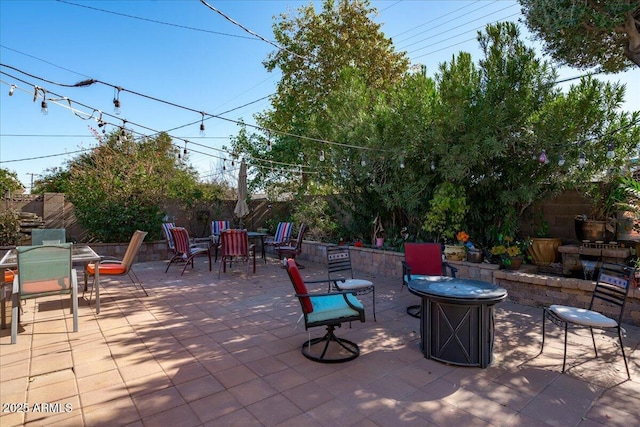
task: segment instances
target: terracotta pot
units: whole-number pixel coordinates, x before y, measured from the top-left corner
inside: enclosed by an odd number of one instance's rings
[[[531,246],[528,248],[528,252],[536,265],[546,266],[556,262],[558,257],[558,248],[562,242],[560,238],[533,238]]]
[[[503,266],[508,270],[518,270],[523,262],[523,258],[521,256],[517,256],[515,257],[510,257],[507,262],[507,260],[503,260]]]

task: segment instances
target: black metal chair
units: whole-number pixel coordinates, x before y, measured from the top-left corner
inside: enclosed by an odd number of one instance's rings
[[[630,374],[623,345],[620,324],[630,286],[630,281],[634,274],[634,268],[624,265],[603,263],[600,267],[596,284],[588,308],[559,305],[553,305],[543,308],[541,354],[544,348],[546,318],[564,329],[564,351],[562,372],[565,373],[567,348],[567,336],[568,326],[579,327],[588,327],[591,332],[595,355],[598,356],[593,329],[616,329],[628,378],[630,379]]]
[[[309,339],[302,344],[302,354],[307,358],[314,361],[324,363],[339,363],[352,360],[359,356],[360,351],[358,345],[348,340],[337,337],[334,332],[336,327],[340,327],[342,323],[359,320],[365,322],[364,307],[352,292],[326,293],[314,293],[310,294],[296,264],[294,259],[285,259],[284,264],[295,290],[295,295],[299,300],[303,313],[305,325],[305,330],[319,326],[326,326],[327,330],[323,337]],[[326,279],[319,281],[309,281],[306,283],[326,283]]]
[[[329,246],[327,249],[327,259],[328,277],[330,284],[329,291],[334,290],[340,292],[354,292],[358,295],[372,294],[372,305],[374,320],[377,322],[375,308],[375,287],[371,281],[364,279],[353,278],[353,273],[349,247],[347,246]]]

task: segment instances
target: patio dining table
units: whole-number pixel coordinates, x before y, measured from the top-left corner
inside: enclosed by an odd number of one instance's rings
[[[85,265],[89,263],[95,263],[96,267],[95,280],[94,284],[96,295],[96,313],[100,314],[100,281],[98,265],[101,259],[99,255],[90,247],[86,245],[72,245],[72,263]],[[17,253],[15,249],[9,249],[4,255],[0,261],[0,277],[4,277],[5,270],[17,268]],[[7,285],[12,286],[12,284],[2,282],[0,286],[1,290],[0,295],[0,307],[1,313],[0,328],[6,329],[6,292],[4,288]]]

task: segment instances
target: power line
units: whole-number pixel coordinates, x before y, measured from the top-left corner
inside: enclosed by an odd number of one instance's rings
[[[219,32],[177,24],[145,18],[107,10],[85,5],[73,3],[68,1],[60,0],[56,0],[57,2],[74,6],[93,10],[101,12],[138,20],[184,29],[206,33],[225,36],[245,39],[255,41],[254,38],[245,36]]]

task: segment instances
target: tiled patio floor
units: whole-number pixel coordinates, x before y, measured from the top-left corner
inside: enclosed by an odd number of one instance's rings
[[[73,334],[68,298],[37,299],[26,302],[16,345],[11,345],[9,328],[0,332],[0,426],[97,426],[394,426],[408,425],[471,426],[637,426],[640,419],[640,328],[626,327],[625,345],[633,379],[628,382],[615,335],[596,335],[601,358],[593,359],[589,332],[571,333],[567,374],[561,374],[562,346],[559,329],[553,326],[543,355],[539,357],[541,310],[504,301],[496,308],[495,362],[486,369],[452,366],[424,358],[419,349],[419,320],[406,315],[405,306],[419,302],[405,289],[401,292],[399,278],[375,277],[378,322],[372,320],[370,295],[360,298],[367,307],[368,322],[342,326],[336,333],[360,344],[361,356],[349,363],[326,365],[306,360],[298,349],[307,336],[302,323],[295,327],[301,312],[288,277],[273,258],[266,265],[259,262],[256,275],[247,275],[243,266],[237,265],[218,280],[202,260],[181,277],[178,266],[164,274],[165,262],[140,263],[134,267],[150,295],[134,289],[129,282],[103,278],[102,311],[98,316],[83,298],[80,303],[80,330]],[[308,263],[302,275],[318,279],[324,277],[324,267]],[[29,412],[11,412],[28,404]],[[323,334],[322,328],[315,328],[311,336]]]

